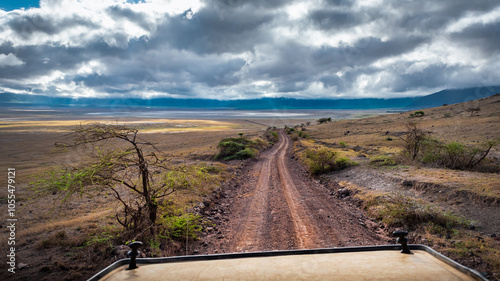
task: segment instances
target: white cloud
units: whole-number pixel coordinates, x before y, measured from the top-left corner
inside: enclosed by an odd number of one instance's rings
[[[500,56],[495,38],[490,36],[497,26],[500,10],[499,1],[483,0],[476,3],[467,0],[419,1],[378,0],[374,1],[313,0],[309,1],[242,1],[224,0],[202,1],[148,0],[132,3],[122,0],[42,0],[39,8],[6,12],[0,10],[0,89],[13,92],[32,90],[47,95],[99,96],[144,96],[197,97],[231,99],[286,96],[311,98],[340,97],[389,97],[427,94],[439,88],[475,86],[485,84],[500,84],[500,76],[489,74],[497,69]]]
[[[6,55],[4,54],[0,54],[0,67],[9,66],[19,66],[24,64],[24,62],[22,61],[13,54],[11,53],[10,53]]]

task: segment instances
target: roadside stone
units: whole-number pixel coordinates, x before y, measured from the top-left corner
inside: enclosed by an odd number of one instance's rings
[[[114,254],[117,259],[123,259],[127,258],[127,252],[131,250],[130,247],[129,247],[125,245],[120,245],[114,249]]]
[[[341,197],[345,197],[350,196],[351,192],[352,191],[347,188],[341,188],[343,189],[339,189],[337,192],[338,196]]]

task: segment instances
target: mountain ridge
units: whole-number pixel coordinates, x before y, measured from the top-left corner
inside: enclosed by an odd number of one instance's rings
[[[435,107],[445,104],[453,104],[488,97],[500,92],[500,86],[489,86],[487,87],[477,87],[458,89],[447,89],[421,97],[393,98],[329,99],[316,99],[268,98],[237,100],[193,99],[158,98],[149,99],[131,98],[79,98],[53,97],[38,95],[6,93],[0,93],[0,107],[66,107],[89,108],[116,108],[139,107],[168,108],[207,109],[235,109],[239,110],[294,109],[378,109],[411,110]]]

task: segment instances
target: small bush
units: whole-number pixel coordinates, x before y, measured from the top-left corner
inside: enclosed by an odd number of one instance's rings
[[[422,111],[417,111],[415,112],[411,114],[410,113],[410,117],[421,117],[425,115],[426,114]]]
[[[452,117],[451,113],[450,112],[446,112],[445,114],[444,112],[444,118],[448,118]]]
[[[176,240],[185,241],[186,239],[191,240],[197,240],[202,229],[202,220],[200,216],[189,213],[181,216],[171,216],[163,218],[161,222],[164,227],[164,234],[172,240]]]
[[[265,148],[268,144],[264,140],[260,139],[252,140],[242,137],[238,138],[229,138],[223,139],[219,142],[218,146],[219,152],[215,157],[215,159],[221,159],[226,161],[233,160],[242,160],[255,157],[258,153],[259,150]]]
[[[358,163],[353,161],[346,157],[341,157],[335,160],[335,162],[336,170],[340,170],[353,166],[359,165]]]
[[[242,150],[245,149],[245,145],[242,144],[234,141],[220,141],[218,145],[219,151],[218,155],[215,157],[218,159],[224,159],[228,157],[230,157]]]
[[[342,141],[339,142],[340,147],[345,148],[349,147],[348,146],[346,142]]]
[[[465,227],[469,226],[471,222],[463,217],[457,216],[449,212],[444,212],[431,205],[426,204],[422,201],[416,200],[398,193],[393,193],[387,195],[374,197],[366,202],[368,211],[378,219],[379,219],[390,227],[402,227],[408,229],[414,230],[421,225],[433,225],[439,227],[434,227],[434,231],[450,231],[456,227]]]
[[[337,159],[337,154],[334,150],[326,148],[321,149],[317,150],[308,149],[305,151],[306,161],[307,164],[311,173],[316,175],[338,170],[344,169],[350,166],[357,165],[357,163],[351,161],[349,158],[343,157]]]
[[[494,141],[490,141],[480,147],[466,145],[456,142],[444,143],[432,138],[426,137],[421,144],[421,152],[418,158],[422,163],[433,166],[442,167],[453,169],[466,170],[472,169],[481,163],[485,159],[492,147],[498,143]]]
[[[246,148],[238,152],[233,156],[227,158],[226,160],[242,160],[256,157],[257,153],[258,152],[254,149],[250,148]]]
[[[306,139],[309,138],[309,135],[306,133],[302,131],[299,131],[298,133],[298,137]]]
[[[387,155],[378,155],[380,156],[376,156],[370,159],[370,164],[376,166],[393,166],[397,164],[395,160],[391,157]]]
[[[267,129],[264,135],[267,140],[271,143],[273,144],[278,142],[279,140],[279,135],[274,131]]]
[[[331,118],[321,118],[316,121],[320,124],[321,124],[329,122],[331,122]]]

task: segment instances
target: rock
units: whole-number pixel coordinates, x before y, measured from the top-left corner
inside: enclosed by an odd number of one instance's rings
[[[352,191],[347,188],[341,188],[343,189],[339,189],[337,192],[338,196],[343,197],[345,197],[350,196],[351,192]]]
[[[42,272],[50,272],[52,270],[51,267],[47,266],[42,266],[44,267],[41,267],[39,271]]]
[[[22,263],[22,262],[18,264],[17,267],[18,269],[22,269],[28,266],[28,264],[24,263]]]
[[[410,180],[403,180],[401,184],[402,185],[406,187],[410,187],[414,186],[414,182]]]
[[[125,245],[120,245],[113,250],[113,254],[119,259],[123,259],[127,258],[127,252],[131,250],[130,247],[129,247]]]
[[[364,149],[360,146],[358,145],[357,144],[354,148],[353,146],[353,150],[356,152],[358,152]]]

